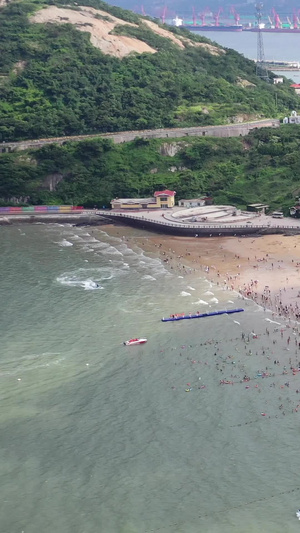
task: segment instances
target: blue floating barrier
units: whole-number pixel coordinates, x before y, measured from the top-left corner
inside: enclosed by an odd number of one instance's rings
[[[178,315],[174,314],[167,318],[162,318],[161,321],[164,322],[170,322],[189,319],[202,318],[221,315],[226,314],[230,314],[242,312],[245,310],[241,308],[237,308],[239,309],[227,310],[217,311],[199,314]]]

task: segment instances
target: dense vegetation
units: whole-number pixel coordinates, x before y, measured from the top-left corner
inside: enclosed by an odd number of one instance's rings
[[[67,144],[63,146],[50,145],[34,151],[3,154],[0,158],[0,195],[2,205],[13,203],[12,198],[27,199],[28,203],[68,204],[72,203],[88,206],[110,206],[110,200],[115,197],[125,197],[152,196],[153,191],[164,187],[177,190],[177,199],[195,197],[207,193],[212,194],[216,203],[229,203],[244,208],[248,203],[261,202],[269,204],[271,208],[283,208],[286,212],[300,192],[299,182],[300,164],[300,126],[287,125],[277,129],[260,129],[243,138],[193,138],[178,140],[157,140],[149,141],[138,139],[130,143],[115,145],[110,141],[101,139]],[[49,192],[49,181],[52,177],[61,179],[54,192]]]
[[[159,51],[154,54],[133,54],[121,60],[104,54],[91,45],[88,33],[78,31],[70,24],[31,24],[27,15],[46,4],[66,5],[64,0],[24,0],[20,2],[13,2],[0,10],[0,142],[5,141],[100,132],[162,127],[162,126],[218,124],[226,122],[236,115],[255,117],[262,116],[281,116],[289,110],[297,108],[298,100],[287,81],[280,87],[265,83],[255,77],[255,64],[231,49],[221,56],[214,56],[202,49],[190,46],[181,51],[169,40],[155,34],[143,26],[143,19],[132,13],[104,3],[100,0],[84,0],[81,4],[97,7],[130,22],[138,23],[138,27],[116,27],[115,32],[139,37]],[[196,41],[208,41],[173,27],[173,33],[182,34]],[[238,86],[238,79],[245,79],[255,85],[246,87]],[[77,9],[75,2],[71,1],[72,9]]]

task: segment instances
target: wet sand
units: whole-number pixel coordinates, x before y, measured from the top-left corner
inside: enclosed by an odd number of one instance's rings
[[[146,253],[159,255],[164,262],[168,264],[170,269],[174,269],[183,274],[193,275],[200,272],[205,276],[227,290],[234,290],[246,297],[254,300],[259,304],[273,311],[280,316],[284,316],[288,318],[300,318],[300,236],[269,235],[255,238],[251,237],[243,238],[236,237],[194,238],[168,236],[142,232],[134,228],[110,225],[105,227],[109,233],[123,238],[130,244],[136,244],[144,249]]]

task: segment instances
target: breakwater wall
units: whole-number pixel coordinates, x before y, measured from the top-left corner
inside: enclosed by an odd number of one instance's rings
[[[0,207],[0,216],[23,214],[35,214],[33,213],[42,214],[62,214],[77,213],[85,210],[84,209],[83,206],[59,205],[37,205],[35,206],[20,206],[22,207],[14,206],[10,206]]]
[[[293,235],[300,234],[300,227],[288,226],[275,226],[253,225],[196,225],[181,225],[163,221],[156,221],[146,218],[136,217],[126,214],[115,214],[97,213],[102,217],[120,224],[128,225],[155,232],[179,236],[208,237],[231,236],[243,236],[275,234],[286,234]]]
[[[32,224],[39,223],[45,224],[58,223],[62,224],[67,223],[77,225],[100,225],[106,223],[105,221],[98,216],[93,212],[92,214],[47,214],[38,214],[17,215],[19,214],[4,216],[0,216],[0,226],[6,225],[21,224]]]
[[[77,142],[100,138],[112,140],[115,144],[132,141],[138,138],[148,139],[169,138],[180,138],[192,136],[237,137],[246,135],[252,130],[267,127],[275,128],[280,126],[280,121],[277,119],[265,119],[262,120],[244,123],[232,124],[217,126],[206,126],[179,128],[166,128],[151,130],[145,130],[129,131],[114,133],[105,133],[86,135],[70,136],[14,142],[3,142],[0,146],[0,153],[40,148],[43,146],[54,143],[62,145],[68,142]]]

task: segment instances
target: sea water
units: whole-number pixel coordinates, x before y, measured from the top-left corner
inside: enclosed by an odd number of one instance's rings
[[[1,321],[0,387],[1,498],[0,533],[58,533],[237,532],[294,532],[300,527],[294,512],[300,507],[300,486],[297,468],[300,415],[296,410],[300,375],[291,376],[289,358],[295,361],[298,332],[288,323],[235,294],[217,287],[195,271],[184,276],[170,269],[153,254],[145,254],[139,246],[129,247],[126,239],[111,236],[100,228],[81,228],[58,224],[1,227],[1,252]],[[244,313],[163,324],[161,318],[175,312],[203,312],[243,306]],[[146,345],[127,347],[122,343],[132,337],[147,337]],[[251,378],[249,382],[241,381],[245,375]],[[285,364],[290,374],[283,374]],[[234,384],[219,384],[229,380]]]
[[[300,33],[273,33],[261,32],[264,48],[264,55],[266,60],[271,61],[286,61],[291,62],[296,61],[300,61]],[[225,47],[234,49],[248,58],[253,60],[257,59],[257,47],[258,33],[245,31],[239,32],[202,32],[198,31],[193,33],[203,36]],[[300,83],[300,71],[284,71],[276,70],[275,74],[291,79],[296,83]]]

